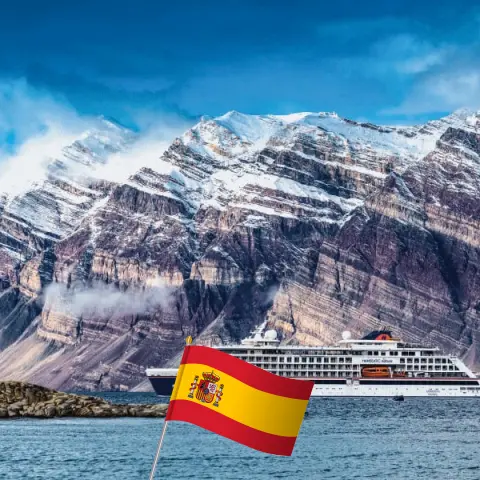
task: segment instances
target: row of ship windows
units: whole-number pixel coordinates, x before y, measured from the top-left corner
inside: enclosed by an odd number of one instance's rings
[[[436,386],[441,385],[446,385],[450,386],[459,385],[466,385],[470,383],[468,380],[456,380],[452,381],[432,380],[367,380],[359,380],[359,384],[364,385],[434,385]],[[348,383],[344,379],[338,380],[325,380],[315,380],[314,383],[317,384],[344,384]],[[480,387],[460,387],[460,390],[475,390],[480,389]]]
[[[342,356],[350,355],[357,356],[361,355],[376,356],[435,356],[433,351],[424,351],[416,350],[410,351],[386,350],[388,351],[376,350],[369,351],[363,350],[349,350],[345,351],[339,350],[331,350],[333,351],[326,350],[320,351],[314,350],[296,351],[295,354],[301,356],[305,355],[312,356],[333,356],[344,355]],[[251,355],[257,355],[260,353],[264,355],[280,355],[284,356],[287,352],[284,350],[276,350],[272,349],[268,350],[261,350],[237,350],[227,353],[233,353],[235,356],[248,354]]]
[[[262,357],[258,356],[239,356],[240,359],[251,362],[262,362],[297,363],[301,364],[312,363],[352,363],[352,357],[346,357],[326,358],[318,357],[314,358],[312,357],[308,358],[294,357],[276,357],[266,356]],[[412,363],[419,364],[417,363],[428,364],[444,364],[451,363],[445,358],[408,358],[406,359],[402,358],[398,360],[401,363]]]
[[[342,378],[352,376],[352,371],[324,372],[319,373],[311,372],[289,372],[281,371],[283,372],[278,372],[280,376],[300,378],[301,377],[321,377]],[[389,384],[397,384],[394,382],[398,382],[398,384],[405,384],[405,380],[384,380]],[[440,377],[449,377],[448,373],[440,373],[433,375],[435,378]],[[369,380],[365,382],[373,383],[378,381],[373,380]],[[416,379],[415,382],[419,382]],[[459,376],[464,376],[463,374]]]
[[[363,385],[437,385],[446,385],[450,386],[457,385],[467,385],[472,382],[468,380],[359,380],[359,383]]]
[[[285,372],[283,371],[278,373],[280,376],[300,378],[298,377],[325,377],[340,378],[349,376],[353,376],[351,371],[327,372],[323,372],[319,373],[313,372]]]
[[[255,366],[271,371],[276,371],[293,370],[297,372],[307,371],[307,367],[303,368],[292,368],[292,365],[282,365],[278,366],[273,364],[254,364]],[[346,365],[339,367],[335,365],[326,365],[322,368],[309,366],[308,371],[318,372],[322,372],[331,370],[336,371],[342,371],[342,369],[348,372],[355,370],[352,366]],[[450,366],[448,368],[436,367],[429,367],[422,370],[422,371],[427,372],[459,372],[458,368]],[[407,365],[405,369],[407,371],[419,371],[412,365]]]
[[[278,370],[288,370],[303,371],[310,370],[319,372],[323,371],[343,369],[347,371],[352,371],[355,367],[359,367],[361,366],[342,365],[344,366],[330,365],[326,365],[322,367],[314,366],[300,366],[286,365],[266,364],[262,364],[254,363],[253,365],[257,366],[264,369],[273,371]],[[447,367],[437,366],[430,366],[430,365],[422,369],[422,371],[428,371],[426,372],[437,371],[437,372],[441,371],[458,372],[459,369],[451,365]],[[404,369],[408,371],[419,371],[414,365],[407,365]],[[359,370],[359,368],[355,369]]]

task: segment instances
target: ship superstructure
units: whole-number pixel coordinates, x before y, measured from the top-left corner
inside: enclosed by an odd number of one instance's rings
[[[389,329],[381,329],[370,333],[361,339],[352,339],[349,332],[343,332],[342,339],[335,346],[313,347],[281,345],[274,330],[265,330],[265,325],[261,325],[246,339],[238,345],[216,347],[223,351],[277,375],[300,379],[312,380],[316,383],[311,396],[375,396],[392,397],[397,396],[480,397],[480,381],[466,365],[457,357],[445,354],[437,347],[405,342],[393,336]],[[147,374],[157,394],[170,395],[175,377],[172,369],[153,369],[147,369]]]

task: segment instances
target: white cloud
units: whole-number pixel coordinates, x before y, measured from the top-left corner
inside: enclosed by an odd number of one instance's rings
[[[169,146],[170,142],[160,136],[151,135],[137,141],[131,148],[126,151],[114,154],[110,156],[106,164],[102,165],[95,170],[94,175],[99,178],[109,180],[115,182],[123,182],[136,172],[143,167],[148,167],[154,169],[159,162],[159,158]]]
[[[47,178],[48,166],[52,161],[63,157],[63,148],[86,136],[94,130],[96,122],[92,120],[90,123],[81,122],[77,128],[67,130],[58,125],[52,126],[44,133],[31,138],[22,145],[15,154],[5,157],[0,164],[0,192],[11,196],[20,194],[35,184],[39,184]],[[167,123],[159,123],[141,136],[124,150],[110,155],[102,162],[84,165],[71,162],[64,158],[68,165],[70,170],[61,172],[73,179],[84,176],[117,182],[122,182],[126,180],[141,168],[146,167],[155,169],[161,165],[160,157],[170,145],[173,139],[185,131],[186,126],[171,126]]]
[[[449,35],[447,31],[440,40],[430,31],[428,27],[412,21],[400,21],[388,17],[380,19],[367,19],[339,22],[324,26],[318,32],[320,36],[333,37],[340,42],[347,43],[357,40],[367,43],[369,39],[374,39],[362,54],[344,57],[336,60],[341,66],[342,71],[357,75],[360,79],[365,78],[384,86],[386,91],[394,89],[396,96],[402,95],[397,104],[379,111],[380,115],[408,117],[443,114],[464,107],[472,109],[480,108],[480,67],[476,53],[480,46],[480,39],[478,35],[478,18],[474,18],[476,28],[471,24],[464,28],[463,34]],[[477,34],[465,35],[469,28]]]
[[[141,168],[146,167],[154,170],[161,164],[160,157],[171,144],[174,139],[179,136],[192,125],[190,122],[186,122],[175,117],[163,116],[160,118],[152,119],[147,130],[143,133],[133,145],[125,151],[110,155],[106,163],[95,170],[95,176],[115,182],[123,182]]]
[[[472,70],[456,72],[448,72],[428,79],[423,88],[430,91],[431,96],[441,99],[444,103],[452,108],[456,108],[469,103],[473,103],[478,104],[480,97],[480,70]]]
[[[12,132],[15,137],[15,143],[20,146],[28,139],[43,135],[51,129],[66,131],[77,129],[81,122],[80,118],[73,108],[66,103],[63,99],[55,98],[49,93],[33,88],[23,79],[0,79],[0,141],[6,132]],[[6,151],[10,151],[10,145],[0,145],[0,159],[6,155]]]
[[[437,115],[463,108],[475,109],[480,108],[480,68],[477,57],[474,52],[478,51],[480,39],[478,35],[462,42],[458,41],[435,43],[420,35],[400,34],[387,37],[376,44],[373,50],[373,60],[378,62],[373,68],[384,69],[385,74],[385,81],[389,81],[389,74],[395,71],[398,76],[394,81],[402,80],[404,89],[404,95],[397,105],[383,110],[380,114],[396,116]]]
[[[385,110],[384,113],[391,115],[414,115],[418,114],[451,111],[465,107],[472,109],[476,109],[480,108],[480,69],[468,67],[458,69],[454,69],[436,73],[425,77],[420,80],[407,97],[399,106]]]
[[[60,100],[45,92],[32,88],[24,79],[2,79],[0,83],[0,139],[5,137],[7,132],[13,132],[15,144],[0,144],[0,192],[10,194],[17,194],[33,182],[40,182],[45,178],[47,162],[61,153],[62,148],[71,143],[88,126],[88,120],[80,117],[73,108]]]
[[[422,55],[413,56],[402,61],[396,63],[397,70],[402,73],[411,74],[418,74],[428,70],[432,67],[441,63],[444,55],[444,51],[433,51]]]
[[[130,289],[122,291],[111,285],[107,285],[101,282],[97,282],[90,286],[73,289],[69,289],[64,285],[55,283],[48,286],[45,291],[45,309],[78,317],[109,318],[114,315],[136,315],[153,313],[158,310],[169,308],[172,298],[172,289],[165,287],[152,287],[141,290]]]
[[[62,150],[76,140],[84,138],[103,127],[98,119],[78,115],[74,109],[59,99],[31,87],[23,80],[0,80],[0,141],[4,132],[14,131],[15,135],[15,151],[11,153],[11,145],[0,145],[0,194],[17,195],[29,188],[35,183],[39,183],[46,179],[48,166],[54,159],[63,157]],[[69,176],[84,175],[120,182],[124,181],[142,167],[149,167],[155,169],[160,157],[175,137],[184,132],[192,124],[174,115],[146,113],[141,111],[134,113],[135,119],[142,127],[142,134],[138,136],[138,140],[129,146],[126,150],[103,159],[104,163],[83,165],[70,163]],[[115,135],[114,130],[106,135]],[[121,133],[118,142],[122,142]]]
[[[374,69],[389,74],[394,73],[408,75],[418,75],[444,63],[453,51],[453,47],[446,45],[435,45],[412,34],[401,33],[403,34],[391,35],[375,43],[372,48],[370,60]]]
[[[390,74],[394,72],[402,74],[418,74],[444,62],[451,50],[448,45],[435,45],[422,37],[421,33],[412,33],[412,29],[421,32],[421,26],[412,21],[390,17],[371,19],[352,19],[329,23],[318,28],[318,35],[327,39],[333,39],[337,42],[349,43],[354,41],[365,42],[366,48],[364,53],[357,56],[347,56],[337,60],[351,63],[362,71],[371,69],[376,74]]]
[[[80,132],[68,132],[58,127],[51,126],[46,133],[35,136],[28,140],[19,148],[18,152],[3,159],[0,165],[0,192],[10,195],[17,195],[33,184],[41,182],[46,178],[47,168],[52,159],[60,156],[62,148],[72,143]]]

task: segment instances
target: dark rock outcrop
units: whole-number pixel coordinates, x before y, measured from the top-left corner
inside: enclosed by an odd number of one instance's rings
[[[0,382],[0,419],[12,419],[20,417],[48,418],[59,417],[143,417],[164,417],[168,406],[161,404],[148,405],[144,404],[113,404],[97,397],[60,392],[35,385],[11,381],[9,382]]]

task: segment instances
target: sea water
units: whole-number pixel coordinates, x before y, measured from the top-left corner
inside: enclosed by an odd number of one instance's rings
[[[265,455],[191,425],[175,422],[169,424],[156,475],[157,479],[269,479],[274,478],[303,479],[399,479],[480,480],[480,399],[407,399],[401,402],[378,398],[350,399],[332,399],[312,398],[292,458]],[[163,423],[163,419],[58,419],[44,420],[26,419],[0,422],[0,480],[40,479],[124,480],[147,480]],[[104,394],[109,400],[121,402],[151,402],[160,401],[152,394]]]

